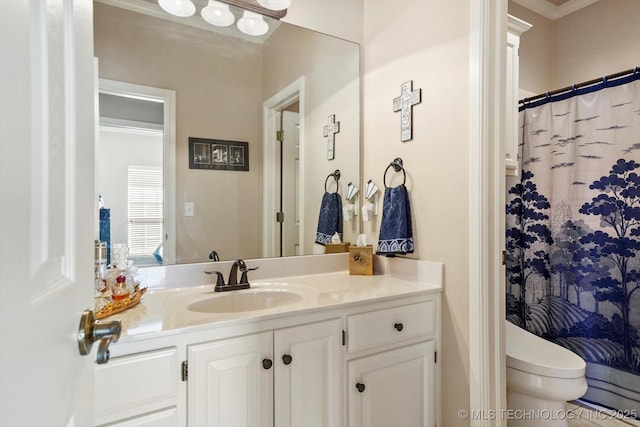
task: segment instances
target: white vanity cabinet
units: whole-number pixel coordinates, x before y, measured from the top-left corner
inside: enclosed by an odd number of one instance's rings
[[[349,343],[348,350],[355,355],[347,362],[348,427],[383,427],[392,425],[407,426],[434,427],[437,421],[437,395],[435,351],[437,302],[432,300],[357,314],[347,317]]]
[[[296,426],[336,426],[340,424],[341,406],[341,347],[342,325],[341,318],[228,339],[188,346],[189,383],[188,388],[188,425],[213,427],[236,426],[271,426],[275,423],[277,427]]]
[[[408,295],[386,296],[397,283],[390,281],[378,286],[377,291],[385,296],[344,304],[327,305],[320,308],[206,323],[127,337],[111,346],[111,358],[106,365],[95,365],[95,424],[102,427],[180,427],[239,426],[282,427],[387,426],[392,425],[434,427],[438,422],[438,372],[436,360],[440,292],[413,292]],[[169,315],[164,320],[174,321]],[[396,286],[409,286],[402,282]]]

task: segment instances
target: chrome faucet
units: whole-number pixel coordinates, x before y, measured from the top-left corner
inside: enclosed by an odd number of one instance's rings
[[[255,270],[259,267],[248,268],[243,260],[237,259],[232,265],[227,284],[224,283],[224,279],[222,273],[218,271],[205,271],[205,274],[216,274],[216,284],[214,288],[214,292],[222,292],[226,291],[246,289],[250,288],[250,285],[248,281],[248,272]],[[237,280],[238,269],[242,273],[241,277],[239,284]]]

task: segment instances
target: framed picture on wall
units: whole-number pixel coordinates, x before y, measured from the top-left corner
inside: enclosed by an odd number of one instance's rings
[[[198,143],[194,143],[194,153],[192,157],[194,164],[206,164],[206,165],[210,164],[211,156],[211,152],[209,144]]]
[[[249,157],[248,142],[221,140],[189,137],[189,169],[196,169],[227,170],[245,171],[249,171]]]

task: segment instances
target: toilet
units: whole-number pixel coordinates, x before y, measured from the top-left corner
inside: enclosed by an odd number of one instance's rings
[[[567,427],[568,416],[565,411],[565,402],[580,398],[588,390],[585,375],[586,363],[582,358],[565,348],[543,339],[511,323],[506,321],[505,339],[506,347],[507,410],[508,427]]]

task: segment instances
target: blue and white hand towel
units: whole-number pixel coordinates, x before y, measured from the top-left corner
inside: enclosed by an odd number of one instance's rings
[[[392,257],[398,254],[402,254],[413,253],[414,247],[411,217],[411,212],[409,198],[407,190],[403,184],[393,188],[385,188],[383,204],[383,210],[378,245],[376,254]]]
[[[316,241],[315,242],[323,246],[327,243],[331,243],[332,236],[337,232],[342,240],[343,236],[343,228],[342,205],[341,196],[337,193],[331,193],[325,192],[322,199],[319,216]]]

